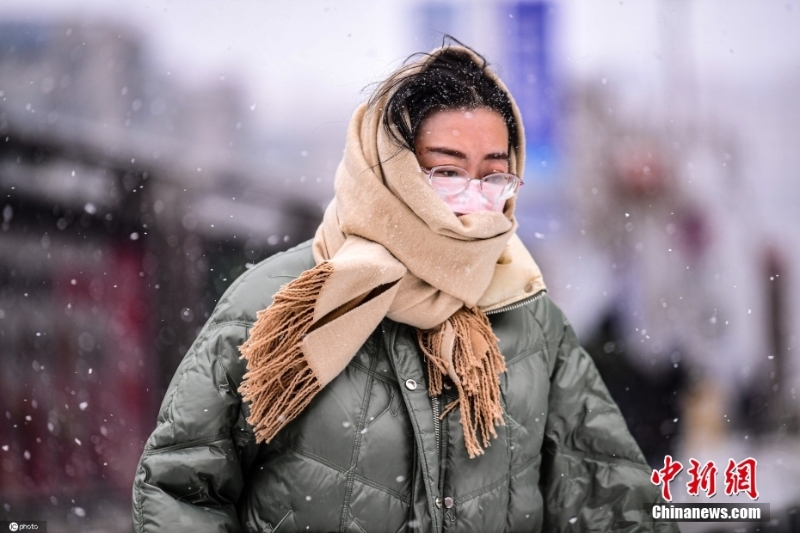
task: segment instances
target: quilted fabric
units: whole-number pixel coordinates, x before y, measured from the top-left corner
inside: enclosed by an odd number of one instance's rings
[[[343,372],[326,386],[299,417],[290,423],[268,444],[257,444],[247,421],[248,407],[236,392],[246,368],[237,348],[245,341],[258,311],[268,306],[279,287],[314,265],[309,242],[264,261],[240,277],[224,295],[177,370],[161,406],[156,427],[145,446],[133,485],[133,531],[138,532],[398,532],[679,531],[674,523],[644,521],[644,506],[664,501],[649,478],[651,472],[587,353],[583,350],[564,315],[545,293],[488,315],[509,369],[500,379],[505,421],[483,456],[468,458],[456,409],[440,421],[435,415],[456,396],[452,388],[437,399],[428,397],[425,365],[412,328],[385,318]]]

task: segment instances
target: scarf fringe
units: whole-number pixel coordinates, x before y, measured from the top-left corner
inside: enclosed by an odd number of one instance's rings
[[[303,411],[322,387],[302,351],[302,339],[313,325],[316,301],[323,286],[333,271],[333,265],[326,261],[302,274],[279,290],[268,308],[257,313],[257,319],[246,342],[239,347],[241,357],[247,359],[247,371],[239,388],[243,400],[250,404],[251,413],[247,421],[253,426],[257,442],[269,442],[285,426]]]
[[[455,334],[452,358],[455,373],[459,380],[455,382],[458,392],[458,398],[446,406],[442,414],[442,418],[458,406],[461,406],[460,415],[466,446],[470,459],[483,454],[484,448],[490,445],[490,437],[497,437],[494,425],[504,425],[503,412],[500,400],[500,386],[499,375],[506,370],[505,362],[497,344],[498,340],[493,333],[487,316],[477,308],[462,308],[449,319]],[[418,342],[428,361],[429,387],[430,396],[442,395],[443,377],[448,374],[449,358],[441,352],[445,323],[431,330],[418,330]]]
[[[333,271],[332,263],[324,261],[281,288],[268,308],[259,312],[249,337],[239,348],[242,358],[247,359],[247,369],[239,389],[243,401],[250,404],[250,415],[247,420],[253,427],[257,442],[270,442],[278,432],[302,412],[323,387],[309,364],[302,350],[302,340],[314,325],[315,305],[321,290]],[[458,380],[453,380],[459,396],[444,408],[442,418],[459,406],[466,449],[471,459],[483,454],[491,439],[498,437],[494,426],[504,424],[500,395],[500,374],[507,369],[486,315],[477,308],[462,308],[441,325],[431,330],[417,330],[418,342],[427,360],[429,379],[429,393],[432,397],[441,395],[451,359]],[[442,352],[442,341],[447,321],[452,325],[454,337],[452,358]]]

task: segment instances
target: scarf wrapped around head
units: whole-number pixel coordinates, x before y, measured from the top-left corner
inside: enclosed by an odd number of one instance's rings
[[[250,422],[258,441],[270,441],[277,432],[303,411],[317,393],[343,370],[384,317],[418,328],[418,343],[428,362],[430,395],[441,395],[444,375],[449,377],[456,387],[459,398],[446,407],[445,414],[458,406],[469,457],[478,456],[496,435],[495,425],[504,423],[500,397],[499,374],[505,371],[505,362],[484,312],[525,298],[544,288],[540,271],[515,234],[514,199],[508,200],[503,213],[484,211],[456,217],[428,184],[414,153],[397,145],[382,128],[382,115],[389,93],[374,102],[357,107],[349,124],[344,155],[335,175],[335,198],[328,207],[312,244],[316,266],[281,288],[268,308],[260,312],[248,339],[240,348],[248,369],[239,390],[251,407]],[[510,152],[510,171],[521,176],[523,168],[524,141],[519,111],[509,95],[518,128],[517,149]],[[422,69],[444,49],[439,49],[407,70]],[[466,48],[449,47],[465,53],[481,66],[482,60]],[[487,68],[486,73],[506,92],[504,85]]]

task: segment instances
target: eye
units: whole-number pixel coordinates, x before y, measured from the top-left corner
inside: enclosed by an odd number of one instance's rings
[[[456,167],[447,166],[443,167],[435,167],[433,170],[433,178],[463,178],[465,173],[466,172],[462,169]]]
[[[501,167],[496,167],[491,169],[484,174],[484,176],[486,176],[494,174],[504,174],[509,172],[508,167],[509,166],[505,165]]]

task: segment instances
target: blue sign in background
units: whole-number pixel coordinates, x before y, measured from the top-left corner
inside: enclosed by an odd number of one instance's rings
[[[553,72],[551,55],[554,8],[548,2],[518,2],[505,6],[507,27],[505,80],[514,96],[523,116],[527,145],[526,177],[543,184],[552,182],[555,178],[558,160],[556,133],[559,102]]]

